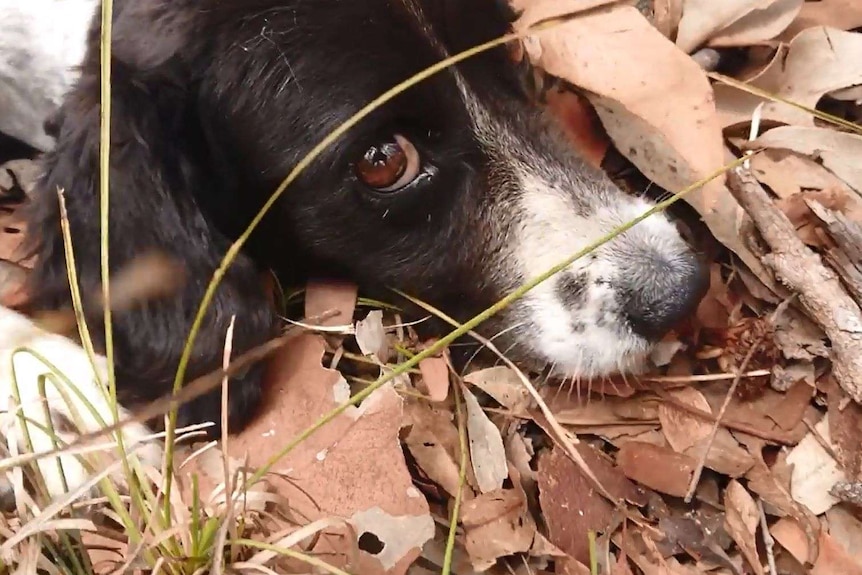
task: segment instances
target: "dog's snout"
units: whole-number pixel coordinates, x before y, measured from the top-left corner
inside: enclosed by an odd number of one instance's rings
[[[650,273],[641,275],[635,274],[626,280],[632,282],[628,290],[628,296],[623,306],[623,311],[630,326],[635,333],[653,342],[659,339],[694,310],[704,295],[708,286],[708,277],[707,268],[694,253],[690,252],[671,260],[657,253],[647,257],[651,260],[647,265]]]

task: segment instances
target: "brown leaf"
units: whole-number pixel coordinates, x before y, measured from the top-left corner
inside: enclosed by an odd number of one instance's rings
[[[548,109],[560,120],[565,134],[584,159],[593,166],[600,167],[610,145],[610,141],[594,111],[585,98],[569,90],[551,89],[546,96]]]
[[[314,548],[315,552],[334,553],[327,558],[330,563],[343,566],[353,555],[353,550],[359,545],[358,564],[350,567],[364,573],[403,573],[434,533],[434,525],[426,501],[412,484],[398,441],[402,415],[402,400],[390,384],[379,389],[357,407],[351,407],[304,441],[274,466],[274,470],[289,477],[290,481],[270,480],[281,495],[290,501],[291,509],[309,520],[332,516],[345,518],[354,529],[328,530]],[[305,333],[296,339],[269,364],[265,405],[267,409],[242,434],[230,440],[230,454],[235,458],[248,461],[252,468],[258,468],[294,437],[336,406],[337,388],[346,385],[340,373],[321,367],[324,346],[322,337]]]
[[[654,20],[653,18],[654,25],[663,35],[670,39],[674,38],[677,32],[680,21],[682,17],[684,0],[656,0],[653,4]]]
[[[548,536],[551,542],[573,558],[583,563],[589,563],[589,549],[587,531],[592,530],[600,532],[605,530],[611,525],[614,515],[613,506],[595,491],[590,481],[585,478],[576,465],[560,448],[556,447],[539,455],[538,472],[541,507],[548,530]]]
[[[789,471],[779,455],[779,461],[770,469],[763,460],[759,447],[751,452],[759,458],[756,464],[746,475],[749,490],[757,494],[767,503],[775,507],[782,513],[795,519],[798,525],[804,526],[803,534],[808,543],[807,547],[817,552],[820,524],[816,516],[811,513],[807,508],[794,501],[790,494],[790,488]]]
[[[853,512],[850,506],[842,505],[838,505],[830,509],[826,514],[826,522],[830,537],[846,552],[852,554],[862,548],[862,519],[858,518]]]
[[[722,427],[718,430],[712,443],[708,444],[708,438],[702,439],[692,446],[685,450],[684,454],[697,460],[702,459],[705,451],[709,448],[705,460],[705,466],[724,475],[736,478],[743,475],[754,466],[755,461],[745,449],[740,446],[728,429]]]
[[[726,508],[725,523],[728,532],[740,548],[743,554],[756,575],[763,575],[764,571],[757,550],[756,534],[759,521],[759,514],[757,506],[754,500],[738,481],[732,480],[725,491],[725,504]]]
[[[668,448],[640,442],[633,442],[624,443],[620,448],[617,458],[620,467],[627,477],[643,485],[660,492],[679,497],[685,496],[697,462],[692,458],[682,454],[678,454]]]

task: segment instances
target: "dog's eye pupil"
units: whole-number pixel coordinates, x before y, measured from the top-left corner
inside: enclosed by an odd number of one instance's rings
[[[394,134],[390,140],[370,146],[359,161],[355,165],[355,173],[359,180],[365,185],[377,192],[393,192],[403,188],[415,180],[421,171],[421,159],[415,146],[406,138],[399,134]]]
[[[394,184],[404,173],[408,165],[407,155],[397,141],[391,141],[378,146],[373,146],[366,151],[363,158],[357,165],[358,174],[362,181],[371,187],[378,189],[386,188]]]

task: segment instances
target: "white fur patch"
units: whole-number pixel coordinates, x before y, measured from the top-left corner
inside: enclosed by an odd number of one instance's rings
[[[0,0],[0,131],[43,151],[51,149],[55,143],[44,131],[43,122],[58,109],[64,95],[78,76],[76,68],[83,59],[88,27],[98,5],[97,0]]]
[[[22,315],[0,306],[0,432],[8,446],[14,442],[19,453],[46,453],[55,449],[54,440],[47,430],[53,427],[57,436],[64,442],[71,443],[77,435],[67,430],[69,423],[79,423],[82,433],[94,432],[103,428],[96,416],[108,425],[114,421],[106,390],[98,383],[94,369],[85,351],[69,339],[43,331]],[[82,486],[90,476],[76,455],[64,454],[39,460],[38,465],[50,497],[56,497]],[[152,433],[147,427],[139,424],[129,424],[123,428],[123,440],[127,453]],[[159,466],[162,458],[161,443],[151,441],[137,450],[138,458],[145,464]],[[98,355],[94,364],[100,377],[105,379],[106,359]],[[0,471],[0,492],[4,489],[4,483],[12,479],[12,470]],[[124,420],[130,414],[121,407],[119,417]],[[51,366],[64,376],[69,382],[55,376]],[[44,396],[40,390],[40,381],[46,378]],[[27,447],[27,434],[32,444],[32,452]],[[112,437],[106,437],[98,443],[108,443]],[[26,423],[21,421],[21,413],[26,417]],[[61,474],[57,460],[64,470]]]

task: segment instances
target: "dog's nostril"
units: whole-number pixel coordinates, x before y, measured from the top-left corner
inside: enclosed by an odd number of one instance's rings
[[[629,291],[629,296],[624,306],[624,312],[633,331],[646,339],[655,341],[659,339],[694,310],[704,295],[708,286],[708,274],[706,266],[692,253],[690,256],[670,261],[657,256],[651,264],[651,273],[647,277],[630,279],[636,282]]]

